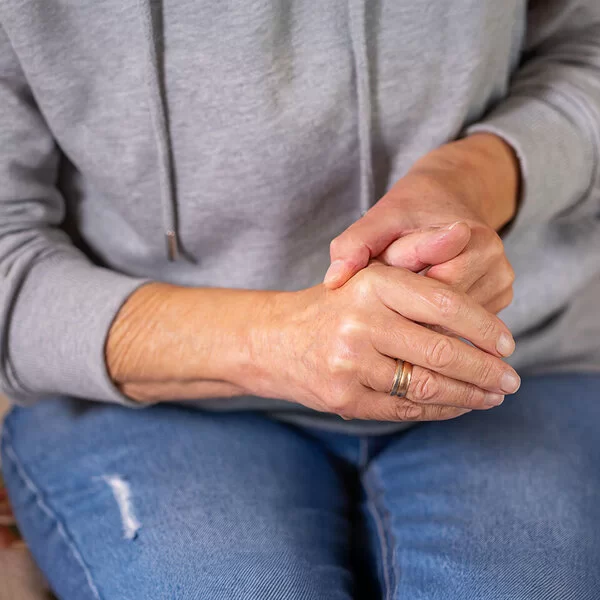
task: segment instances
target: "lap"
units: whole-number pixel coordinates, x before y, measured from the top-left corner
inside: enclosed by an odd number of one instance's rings
[[[368,498],[365,508],[372,520],[370,547],[380,549],[381,580],[392,598],[463,600],[486,598],[586,600],[598,597],[600,540],[597,494],[600,484],[600,376],[525,378],[520,392],[496,410],[473,413],[452,421],[423,424],[401,434],[380,439],[364,438],[360,453],[356,437],[322,434],[318,442],[296,429],[251,414],[215,415],[168,406],[135,411],[119,407],[52,400],[10,414],[3,438],[3,467],[18,519],[40,565],[63,598],[175,598],[349,599],[354,589],[350,552],[351,509],[345,477],[328,451],[361,464]],[[335,448],[334,437],[346,454]]]
[[[352,575],[349,563],[350,527],[344,483],[320,446],[293,429],[254,415],[213,415],[170,406],[134,411],[115,406],[90,405],[62,400],[48,400],[31,409],[15,409],[7,420],[3,440],[3,465],[15,512],[36,559],[62,598],[145,599],[159,598],[264,599],[313,598],[346,600],[351,597]]]
[[[372,460],[364,475],[366,483],[376,489],[387,514],[389,538],[381,553],[382,569],[391,589],[389,598],[433,599],[529,599],[591,600],[600,597],[600,501],[600,376],[555,376],[526,378],[519,393],[493,411],[475,412],[452,421],[423,424],[394,439]]]

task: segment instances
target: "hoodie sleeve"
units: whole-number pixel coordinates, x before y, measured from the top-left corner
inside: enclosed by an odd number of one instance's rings
[[[117,312],[126,299],[143,281],[94,266],[73,244],[61,227],[65,214],[65,203],[56,185],[60,154],[52,135],[38,108],[5,32],[0,25],[0,391],[19,402],[26,403],[47,395],[60,394],[121,403],[130,403],[112,384],[105,366],[104,350],[106,335]]]
[[[467,129],[467,134],[482,131],[491,132],[501,137],[515,149],[522,167],[522,193],[520,209],[509,235],[519,237],[533,224],[547,222],[574,211],[596,216],[600,205],[600,0],[530,0],[524,59],[512,81],[508,97],[480,122]]]

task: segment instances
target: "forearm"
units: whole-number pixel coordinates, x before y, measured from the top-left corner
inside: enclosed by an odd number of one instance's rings
[[[249,392],[239,383],[244,379],[240,376],[252,359],[251,338],[260,316],[273,292],[202,288],[187,288],[153,282],[138,289],[128,300],[119,312],[109,332],[106,347],[106,360],[109,373],[116,385],[128,396],[140,401],[156,401],[173,399],[213,397],[229,397]]]

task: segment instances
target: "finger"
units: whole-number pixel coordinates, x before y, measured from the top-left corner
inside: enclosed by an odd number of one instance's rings
[[[470,410],[451,406],[416,404],[405,398],[393,397],[387,394],[364,388],[359,401],[353,411],[351,418],[398,422],[411,421],[432,421],[452,419],[470,412]]]
[[[467,294],[474,300],[482,305],[486,305],[493,299],[503,294],[511,288],[515,279],[515,274],[513,268],[505,258],[493,266],[467,290]]]
[[[418,404],[434,404],[474,410],[486,410],[500,405],[504,399],[504,395],[486,391],[478,387],[464,382],[449,378],[414,364],[411,379],[406,395],[407,399]],[[362,374],[362,384],[377,391],[389,394],[395,376],[397,364],[396,360],[383,356],[371,361],[372,366]]]
[[[430,330],[398,315],[391,314],[384,322],[377,323],[373,333],[373,345],[377,351],[388,356],[396,357],[453,379],[474,385],[486,391],[501,394],[511,394],[517,391],[520,384],[520,380],[514,369],[497,357],[471,346],[460,340]]]
[[[495,233],[475,227],[472,231],[469,246],[457,258],[442,264],[433,266],[427,273],[428,277],[447,284],[460,291],[466,291],[480,278],[490,271],[492,265],[497,263],[500,258],[504,257],[504,246],[499,236]]]
[[[383,276],[377,284],[377,290],[383,303],[392,310],[412,321],[441,326],[468,340],[480,348],[497,356],[509,356],[514,350],[514,341],[510,332],[503,322],[465,294],[453,290],[426,277],[422,277],[404,269],[394,269],[380,265],[374,265],[370,268],[378,269]]]
[[[465,222],[457,222],[447,227],[441,228],[432,228],[407,234],[390,244],[378,258],[386,265],[418,272],[429,266],[446,262],[458,256],[468,244],[471,234],[471,228]]]
[[[514,294],[513,288],[512,287],[507,290],[495,298],[485,305],[486,310],[493,314],[497,314],[509,306],[513,300]]]
[[[472,410],[486,410],[499,406],[504,400],[504,395],[484,390],[474,385],[443,376],[433,371],[414,365],[411,380],[406,396],[410,400],[418,404],[443,405]]]
[[[368,265],[371,259],[377,256],[391,243],[405,233],[406,227],[400,210],[389,205],[382,199],[365,214],[332,241],[330,245],[330,252],[331,264],[324,278],[324,284],[331,289],[341,286],[360,270]]]
[[[465,292],[489,270],[489,265],[486,259],[480,253],[476,252],[469,246],[464,252],[457,257],[442,264],[432,266],[427,273],[427,277],[443,283],[458,291]]]

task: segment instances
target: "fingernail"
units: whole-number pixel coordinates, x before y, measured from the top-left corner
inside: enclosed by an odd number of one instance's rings
[[[501,404],[504,400],[504,395],[491,393],[489,393],[485,395],[484,402],[487,406],[497,406]]]
[[[454,223],[447,227],[448,230],[452,230],[453,229],[460,224],[464,222],[461,221],[458,221]]]
[[[499,353],[503,356],[508,357],[514,352],[515,348],[515,344],[514,340],[511,336],[506,333],[502,333],[497,341],[496,348]]]
[[[440,237],[442,238],[446,236],[454,229],[459,225],[464,224],[466,224],[462,221],[458,221],[448,226],[446,226],[439,228]]]
[[[515,393],[519,389],[521,382],[519,376],[515,373],[511,371],[507,371],[502,375],[501,384],[501,389],[506,393],[510,394]]]
[[[324,284],[333,283],[340,278],[342,274],[346,271],[346,266],[344,261],[340,260],[334,260],[331,264],[326,273],[324,279]]]

